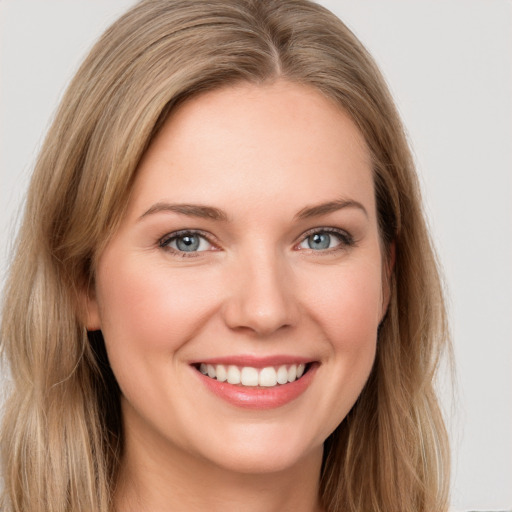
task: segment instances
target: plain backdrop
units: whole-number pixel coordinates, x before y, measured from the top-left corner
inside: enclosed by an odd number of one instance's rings
[[[377,60],[389,84],[407,128],[423,186],[428,215],[446,276],[457,366],[456,393],[452,395],[447,379],[441,379],[440,386],[451,432],[454,461],[452,503],[459,510],[498,510],[512,507],[512,79],[512,2],[504,0],[323,0],[323,4],[335,12],[357,34]],[[135,2],[130,0],[0,0],[0,263],[0,271],[3,281],[11,243],[34,158],[63,90],[93,41],[122,12]]]

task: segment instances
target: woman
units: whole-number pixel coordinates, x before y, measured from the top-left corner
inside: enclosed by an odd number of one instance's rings
[[[84,63],[67,91],[36,166],[6,294],[1,337],[13,374],[13,389],[6,408],[2,437],[6,510],[241,510],[352,511],[446,510],[448,483],[447,441],[432,382],[447,337],[442,294],[433,251],[426,230],[412,161],[397,113],[381,76],[363,47],[339,20],[323,8],[303,0],[149,1],[141,2],[107,30]]]

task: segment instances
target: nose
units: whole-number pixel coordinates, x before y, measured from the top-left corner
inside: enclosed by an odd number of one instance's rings
[[[268,336],[284,328],[296,325],[299,315],[299,311],[296,294],[294,288],[292,271],[282,258],[274,254],[261,252],[257,254],[253,252],[250,257],[240,258],[242,261],[233,268],[227,278],[229,282],[227,299],[224,305],[224,319],[229,328],[250,332],[261,337]]]

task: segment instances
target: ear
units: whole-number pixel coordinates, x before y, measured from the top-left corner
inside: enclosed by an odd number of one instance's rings
[[[101,324],[100,313],[95,291],[93,288],[87,288],[80,292],[81,314],[83,323],[88,331],[96,331],[101,329]]]
[[[382,277],[382,312],[381,321],[385,317],[389,304],[391,296],[391,280],[394,269],[396,257],[396,244],[394,240],[389,244],[389,246],[386,257],[383,262]]]

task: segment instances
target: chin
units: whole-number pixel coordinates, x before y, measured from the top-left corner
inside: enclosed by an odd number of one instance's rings
[[[258,475],[274,474],[292,470],[299,467],[303,460],[311,457],[313,453],[304,454],[299,458],[290,454],[278,454],[262,453],[232,452],[220,461],[216,461],[216,465],[226,471],[232,473]],[[317,453],[319,453],[321,459],[322,449]]]
[[[240,435],[240,439],[236,439],[231,436],[225,436],[230,440],[228,444],[215,444],[215,450],[202,454],[218,467],[230,472],[244,474],[262,474],[277,473],[300,467],[303,462],[310,459],[321,461],[323,452],[323,441],[312,445],[303,439],[295,439],[286,432],[282,435],[272,437],[261,434],[256,436],[253,431],[248,435],[244,436]]]

